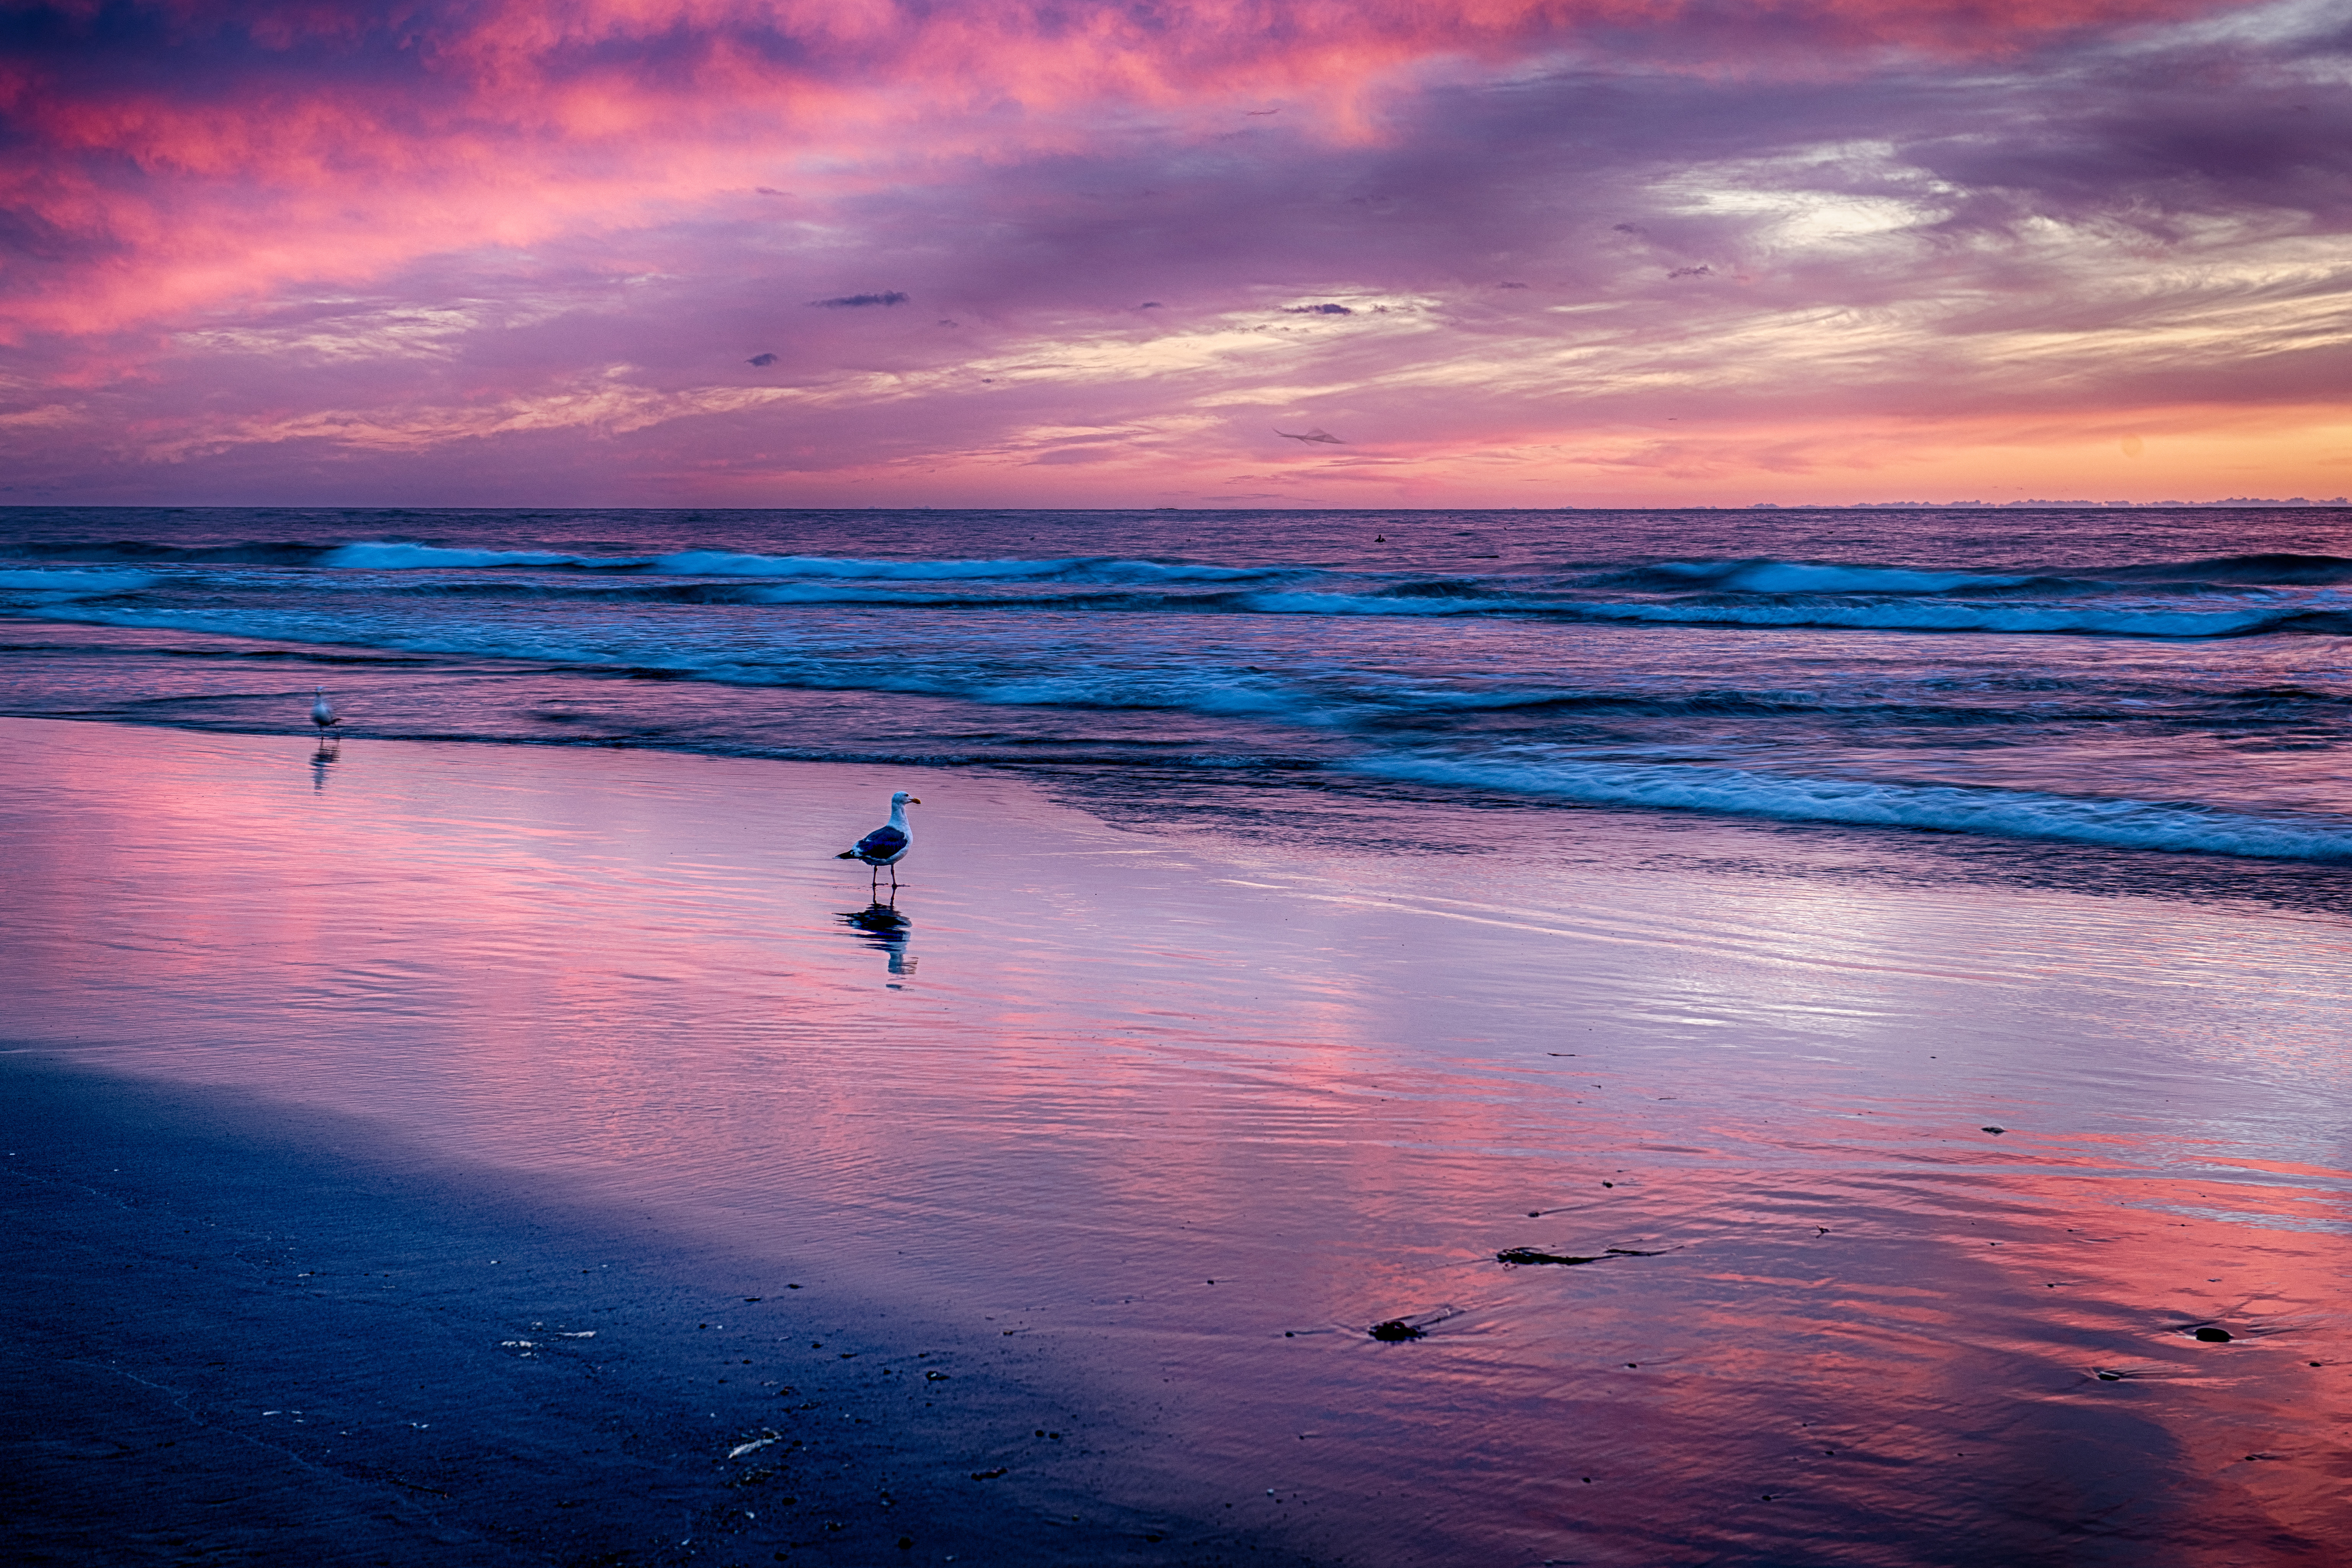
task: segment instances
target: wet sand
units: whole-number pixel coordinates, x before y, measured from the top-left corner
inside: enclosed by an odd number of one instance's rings
[[[0,847],[12,869],[9,1110],[23,1266],[8,1376],[37,1405],[7,1528],[60,1560],[257,1561],[395,1561],[1037,1562],[2324,1563],[2348,1534],[2345,984],[2352,929],[2329,907],[2204,898],[2195,858],[2081,855],[2062,885],[2024,885],[1970,846],[1690,818],[1283,795],[1174,810],[993,774],[490,747],[211,735],[0,721]],[[892,786],[926,797],[895,917],[829,852],[874,823]],[[1382,1344],[1365,1330],[1394,1319],[1426,1334]],[[1499,1262],[1514,1247],[1590,1263]]]
[[[8,1284],[0,1355],[10,1412],[1,1532],[13,1563],[433,1563],[762,1562],[803,1552],[838,1563],[1305,1563],[1251,1528],[1107,1505],[1107,1475],[1152,1463],[1133,1431],[1090,1417],[1029,1378],[1035,1347],[982,1326],[949,1326],[679,1239],[641,1215],[583,1211],[529,1177],[422,1160],[373,1124],[226,1091],[156,1087],[58,1068],[20,1052],[0,1058],[7,1214],[0,1257]]]

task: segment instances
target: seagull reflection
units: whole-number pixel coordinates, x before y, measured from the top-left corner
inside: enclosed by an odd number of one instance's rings
[[[913,973],[919,961],[906,952],[911,932],[911,921],[889,903],[876,902],[860,910],[841,912],[839,918],[871,945],[887,953],[889,973],[897,977]]]
[[[314,794],[322,793],[328,779],[328,770],[340,759],[340,739],[322,737],[310,759]]]

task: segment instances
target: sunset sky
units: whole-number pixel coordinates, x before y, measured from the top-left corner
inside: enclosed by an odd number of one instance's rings
[[[0,0],[0,504],[1564,506],[2337,495],[2352,487],[2352,9],[2338,0]]]

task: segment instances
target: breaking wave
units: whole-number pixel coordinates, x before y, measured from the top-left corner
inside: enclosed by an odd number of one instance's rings
[[[2200,639],[2277,633],[2352,634],[2352,559],[2326,554],[2258,553],[2086,567],[2007,570],[1758,557],[1568,563],[1546,568],[1441,573],[1345,567],[1331,562],[1223,564],[1118,555],[884,557],[723,550],[465,546],[377,537],[335,543],[227,542],[173,547],[137,542],[0,545],[0,552],[27,563],[221,572],[245,590],[302,581],[281,574],[308,570],[318,587],[356,573],[418,574],[419,591],[491,596],[606,595],[691,603],[919,605],[1012,610],[1040,605],[1106,612],[1423,618],[1480,616],[1602,623]]]
[[[1654,586],[1667,590],[1704,587],[1713,591],[1770,594],[1805,593],[1939,594],[1959,589],[1991,589],[2015,587],[2036,580],[2028,575],[1999,575],[1960,571],[1934,571],[1895,567],[1824,564],[1769,559],[1659,563],[1615,575],[1614,581],[1625,586]]]
[[[2199,805],[1944,784],[1913,784],[1844,778],[1807,778],[1717,766],[1579,760],[1531,752],[1475,756],[1396,754],[1356,759],[1346,766],[1376,776],[1612,805],[1696,810],[1792,820],[1991,835],[2134,848],[2315,861],[2352,861],[2352,824],[2261,816]]]
[[[395,541],[365,541],[336,546],[320,552],[315,563],[326,568],[383,571],[526,568],[653,573],[670,576],[924,582],[1056,580],[1114,583],[1213,583],[1255,581],[1297,574],[1296,567],[1241,567],[1092,557],[898,560],[815,555],[770,555],[718,551],[690,551],[643,556],[609,556],[558,552],[453,548]]]
[[[1843,627],[1885,630],[2126,636],[2161,638],[2211,638],[2292,629],[2336,633],[2352,632],[2352,601],[2329,595],[2323,598],[2262,601],[2222,606],[2173,603],[1988,604],[1942,600],[1897,600],[1858,603],[1801,599],[1736,603],[1587,605],[1572,612],[1582,618],[1677,624]]]
[[[151,574],[136,572],[31,569],[0,569],[0,601],[23,608],[137,591],[153,584],[157,579]]]
[[[2171,638],[2211,638],[2292,629],[2336,633],[2352,632],[2352,598],[2331,595],[2234,602],[2090,601],[2073,604],[1993,604],[1934,598],[1842,600],[1828,597],[1761,595],[1748,599],[1611,600],[1473,592],[1446,594],[1261,592],[1235,595],[1234,607],[1267,614],[1383,616],[1515,616],[1582,621],[1639,622],[1671,625],[1855,628],[1900,631],[2096,635]]]
[[[892,560],[805,556],[763,556],[709,552],[693,552],[658,557],[654,563],[657,570],[678,575],[821,578],[870,581],[1013,581],[1049,579],[1119,583],[1219,583],[1253,581],[1299,574],[1296,567],[1238,567],[1106,558]]]
[[[450,570],[498,568],[572,568],[589,570],[640,570],[653,563],[654,556],[596,556],[561,552],[452,548],[394,541],[364,541],[327,548],[319,553],[312,563],[324,568],[389,571],[436,569]]]

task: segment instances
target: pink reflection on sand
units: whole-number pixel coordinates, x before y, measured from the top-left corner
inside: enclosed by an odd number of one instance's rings
[[[924,832],[904,871],[911,975],[841,921],[865,886],[827,857],[901,778],[868,769],[349,742],[328,792],[311,792],[308,738],[221,738],[9,721],[3,833],[20,878],[5,934],[29,953],[16,1029],[40,1046],[138,1074],[231,1084],[380,1118],[430,1150],[562,1176],[686,1229],[966,1314],[1012,1312],[1116,1408],[1155,1411],[1202,1495],[1257,1495],[1266,1476],[1318,1499],[1315,1529],[1351,1550],[1654,1562],[1806,1550],[1819,1562],[2021,1561],[2080,1542],[2115,1561],[2217,1564],[2264,1540],[2281,1560],[2352,1531],[2326,1435],[2352,1355],[2332,1300],[2346,1260],[2343,1164],[2284,1113],[2332,1081],[2240,1041],[2306,1037],[2326,1008],[2315,990],[2214,991],[2195,964],[2293,976],[2306,934],[2231,912],[1678,876],[1606,853],[1595,826],[1522,842],[1507,889],[1483,864],[1297,847],[1277,872],[1247,840],[1123,832],[1012,781],[950,772],[923,781]],[[1379,1345],[1363,1329],[1403,1314],[1433,1323],[1425,1340]],[[1517,1246],[1605,1261],[1505,1268],[1494,1255]]]

